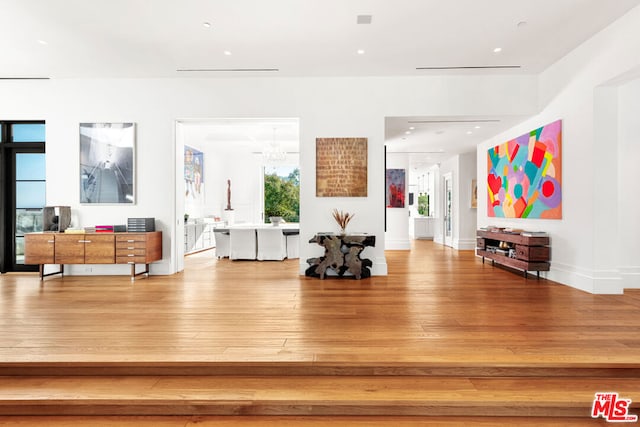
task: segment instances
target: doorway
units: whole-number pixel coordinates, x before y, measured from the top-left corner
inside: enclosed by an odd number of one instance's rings
[[[299,165],[299,118],[213,118],[195,120],[185,119],[176,121],[175,147],[176,165],[176,193],[175,198],[176,224],[172,257],[178,272],[184,269],[185,241],[185,222],[203,223],[225,221],[235,224],[263,224],[268,218],[265,214],[265,198],[264,179],[266,166]],[[186,148],[199,156],[198,166],[201,174],[191,173],[191,169],[185,167],[188,158]],[[191,192],[191,182],[198,183],[199,192]],[[192,194],[201,194],[197,199],[193,199]],[[186,194],[194,200],[189,200]]]
[[[453,247],[453,179],[451,173],[448,173],[443,176],[444,200],[444,225],[443,240],[445,246]]]

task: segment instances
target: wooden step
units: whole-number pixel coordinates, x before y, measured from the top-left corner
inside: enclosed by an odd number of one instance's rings
[[[584,416],[573,418],[531,417],[411,417],[385,416],[324,416],[320,417],[292,416],[25,416],[5,416],[0,419],[0,426],[41,427],[75,427],[98,426],[121,427],[281,427],[378,427],[432,427],[514,427],[582,427],[590,425],[607,425],[602,419],[594,420]]]
[[[525,377],[516,378],[460,377],[451,378],[422,376],[292,376],[288,377],[208,376],[150,376],[94,376],[0,377],[0,415],[149,415],[302,416],[449,416],[486,417],[589,417],[595,393],[615,391],[622,397],[632,399],[632,413],[638,413],[640,398],[640,378],[547,378]]]
[[[144,376],[148,375],[163,376],[169,375],[178,376],[222,376],[226,375],[245,376],[379,376],[428,376],[451,377],[564,377],[640,378],[640,363],[540,363],[529,364],[521,363],[478,363],[432,362],[428,363],[407,361],[383,363],[349,362],[334,363],[330,362],[160,362],[147,361],[131,362],[78,362],[0,362],[0,376],[75,376],[79,375],[92,376]]]

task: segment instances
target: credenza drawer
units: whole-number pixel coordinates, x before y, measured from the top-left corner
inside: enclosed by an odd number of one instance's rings
[[[123,251],[127,251],[139,249],[142,250],[146,250],[146,242],[120,242],[116,243],[116,251],[118,252]]]
[[[550,261],[550,247],[546,246],[536,246],[516,245],[516,255],[518,259],[529,261]]]
[[[143,234],[116,234],[116,241],[117,243],[124,242],[130,243],[137,242],[146,242],[147,240],[147,236]]]
[[[145,256],[146,254],[146,249],[142,248],[136,249],[137,248],[121,249],[119,247],[116,251],[116,256],[121,257],[141,256]]]
[[[116,263],[119,264],[144,264],[148,262],[145,255],[133,255],[129,256],[117,256],[116,259]]]

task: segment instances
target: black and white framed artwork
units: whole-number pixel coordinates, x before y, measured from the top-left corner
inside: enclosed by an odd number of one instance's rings
[[[80,202],[84,204],[135,204],[135,123],[80,123]]]

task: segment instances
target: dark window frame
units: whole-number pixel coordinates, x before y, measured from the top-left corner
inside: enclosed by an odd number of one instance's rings
[[[28,142],[12,142],[12,124],[46,124],[45,120],[0,120],[0,200],[2,204],[0,211],[0,273],[11,271],[37,271],[38,266],[16,264],[15,260],[16,208],[16,196],[15,192],[16,182],[16,169],[15,154],[22,153],[46,153],[46,141]]]

